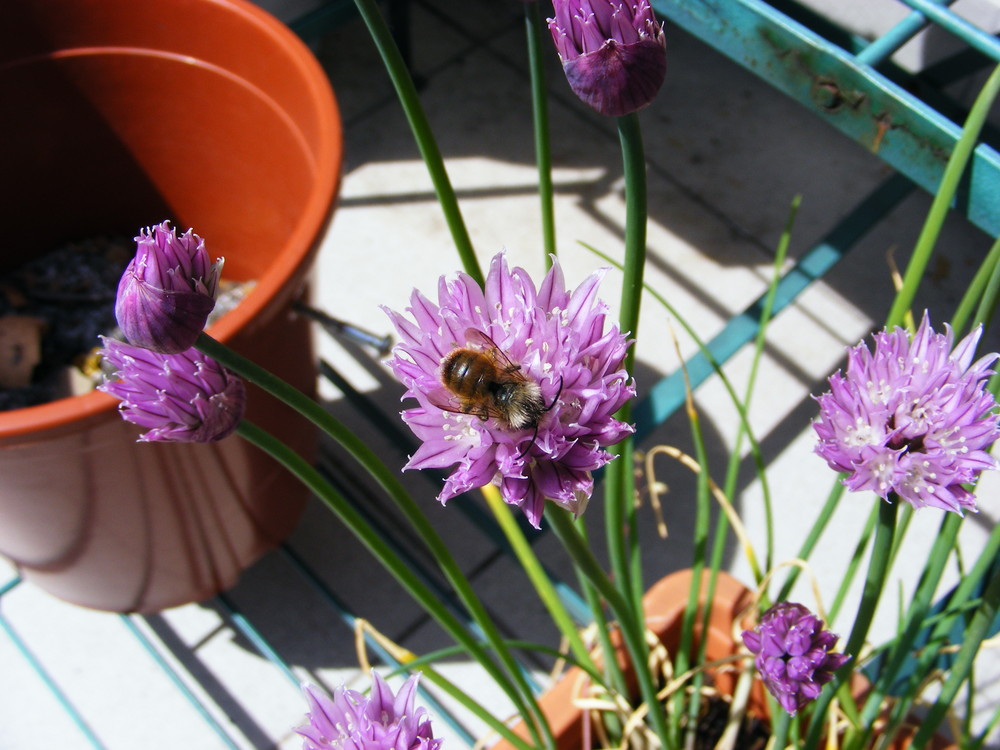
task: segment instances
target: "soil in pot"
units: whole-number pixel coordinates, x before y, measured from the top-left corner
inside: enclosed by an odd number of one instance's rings
[[[67,243],[0,276],[0,410],[20,409],[71,395],[79,389],[92,387],[90,383],[74,385],[76,373],[84,374],[83,359],[98,343],[98,335],[111,335],[115,328],[114,305],[118,281],[132,254],[133,246],[128,237],[97,236],[83,241]]]

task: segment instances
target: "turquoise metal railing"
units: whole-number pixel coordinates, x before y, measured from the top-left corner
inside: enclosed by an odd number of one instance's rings
[[[922,20],[914,17],[870,45],[875,45],[871,53],[844,47],[763,0],[651,0],[655,11],[735,60],[874,153],[931,194],[937,190],[947,159],[962,131],[958,124],[926,101],[874,67],[918,30]],[[1000,156],[994,146],[984,142],[975,150],[967,183],[956,199],[955,209],[990,236],[1000,235]],[[1000,41],[953,14],[945,5],[924,0],[903,0],[925,17],[953,34],[981,56],[979,63],[1000,64]],[[792,10],[797,6],[783,2],[782,8]],[[948,109],[962,110],[956,102]]]

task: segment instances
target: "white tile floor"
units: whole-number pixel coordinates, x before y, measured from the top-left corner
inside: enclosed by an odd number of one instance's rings
[[[650,169],[649,280],[708,338],[764,291],[774,248],[794,194],[803,195],[790,255],[799,258],[889,173],[880,162],[747,73],[678,30],[668,29],[669,71],[662,95],[642,116]],[[356,20],[331,33],[316,49],[337,90],[346,128],[343,195],[314,274],[316,301],[325,311],[381,334],[390,330],[379,304],[403,309],[413,286],[433,293],[438,276],[459,266],[410,133],[362,25]],[[504,246],[513,260],[537,274],[542,268],[520,1],[514,0],[415,0],[413,7],[414,68],[426,84],[421,94],[461,200],[474,245],[483,262]],[[809,516],[802,498],[825,497],[829,476],[811,450],[808,422],[824,377],[841,363],[844,349],[885,318],[890,282],[884,254],[894,246],[902,264],[929,200],[916,194],[906,200],[837,267],[800,297],[774,324],[751,416],[771,468],[772,493],[780,499],[777,557],[792,555]],[[107,748],[226,748],[114,616],[72,608],[24,585],[3,597],[2,608]],[[134,622],[162,644],[161,650],[224,723],[232,747],[298,747],[291,729],[305,710],[295,688],[210,604],[193,604]],[[572,285],[599,265],[580,241],[620,255],[623,208],[618,146],[613,124],[590,113],[572,97],[554,60],[549,65],[559,253]],[[362,683],[351,632],[276,552],[249,570],[229,597],[279,649],[300,678]],[[419,653],[445,642],[323,509],[312,506],[290,543],[352,609]],[[456,506],[440,509],[424,477],[406,476],[507,631],[553,642],[554,634],[539,606],[510,571],[510,564]],[[86,741],[7,639],[0,635],[0,748],[87,747]],[[948,225],[938,270],[919,302],[946,314],[990,241],[957,219]],[[649,537],[644,561],[651,577],[685,565],[690,551],[690,479],[666,464],[660,470],[671,486],[668,511],[672,536],[664,543]],[[398,410],[400,389],[367,353],[320,336],[320,353],[388,413]],[[640,324],[637,379],[642,389],[677,367],[669,337],[670,315],[647,303]],[[734,434],[735,419],[711,380],[697,396],[710,439],[724,447]],[[1000,493],[993,481],[981,493],[982,512],[968,524],[963,539],[973,548],[1000,513]],[[444,670],[502,714],[507,710],[467,663],[454,662]],[[814,560],[821,582],[835,582],[851,550],[830,542]],[[395,450],[365,426],[334,389],[323,387],[330,406],[391,457]],[[747,470],[739,506],[752,533],[762,529],[758,487]],[[684,420],[674,416],[643,443],[690,444]],[[937,520],[920,516],[907,553],[918,556]],[[568,574],[552,538],[542,537],[536,548],[557,573]],[[741,353],[728,368],[738,384],[746,375],[748,357]],[[613,310],[617,306],[616,273],[611,272],[602,291]],[[857,522],[847,502],[831,539]],[[734,550],[728,567],[746,579],[748,569]],[[894,613],[880,611],[876,633],[888,633]],[[451,747],[460,746],[454,734],[438,722]],[[684,357],[695,348],[682,338]]]

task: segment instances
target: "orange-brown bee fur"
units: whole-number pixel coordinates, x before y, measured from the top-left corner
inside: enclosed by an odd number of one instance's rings
[[[475,415],[484,421],[493,417],[502,427],[511,430],[532,429],[537,431],[539,420],[554,404],[545,406],[540,386],[525,375],[519,365],[513,363],[486,334],[471,328],[466,334],[469,342],[483,344],[483,349],[464,347],[453,350],[442,360],[440,374],[443,385],[457,399],[458,409],[443,405],[444,409]]]

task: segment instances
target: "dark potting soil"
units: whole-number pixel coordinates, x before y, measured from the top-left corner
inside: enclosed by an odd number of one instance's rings
[[[65,245],[0,276],[0,411],[19,409],[90,391],[104,379],[96,353],[100,344],[98,336],[121,337],[113,313],[119,279],[136,251],[134,239],[122,236],[100,236]],[[233,281],[222,279],[216,305],[208,319],[209,323],[231,310],[254,288],[256,281]]]
[[[694,745],[695,750],[711,750],[715,748],[725,729],[729,716],[729,703],[718,696],[702,699],[700,712]],[[734,747],[740,750],[764,750],[770,737],[770,730],[767,724],[748,714],[743,720]]]
[[[68,384],[74,365],[79,365],[99,344],[98,335],[112,335],[116,328],[114,313],[115,296],[120,277],[134,252],[134,243],[131,237],[106,237],[102,236],[69,243],[0,276],[0,410],[10,410],[40,404],[71,394],[72,388]]]

